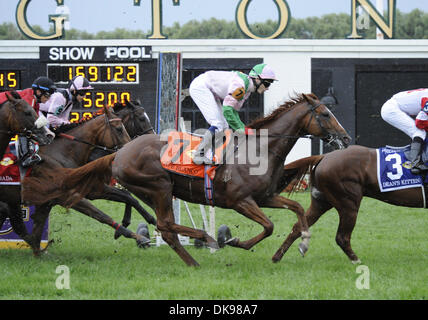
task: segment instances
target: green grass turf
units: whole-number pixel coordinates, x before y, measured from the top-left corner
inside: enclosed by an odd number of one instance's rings
[[[185,247],[201,266],[197,268],[187,267],[172,249],[165,245],[144,250],[138,248],[133,240],[124,238],[113,240],[113,229],[72,210],[68,212],[60,207],[55,207],[50,217],[50,239],[55,241],[41,258],[34,258],[28,249],[5,249],[0,251],[0,299],[227,299],[428,299],[428,275],[426,268],[428,257],[425,210],[392,206],[375,200],[364,198],[352,239],[353,248],[369,272],[369,289],[357,289],[356,282],[361,275],[335,242],[335,235],[338,224],[338,216],[335,210],[330,210],[311,228],[312,236],[309,250],[305,258],[301,257],[297,250],[300,239],[296,241],[279,263],[273,264],[270,259],[291,229],[296,220],[295,214],[287,210],[263,209],[275,225],[274,234],[249,251],[228,247],[211,254],[208,248],[200,249],[190,246]],[[233,211],[216,208],[216,225],[229,224],[233,235],[245,240],[261,232],[262,227]],[[94,201],[96,206],[120,222],[124,205],[103,201]],[[57,289],[56,284],[57,279],[63,273],[56,273],[57,266],[66,265],[70,272],[70,289]],[[292,199],[299,201],[306,209],[309,205],[309,192],[293,195]],[[197,225],[202,226],[198,205],[189,204]],[[143,219],[133,211],[133,222],[129,228],[134,231]],[[192,226],[183,208],[182,224]],[[154,227],[150,226],[150,231],[153,236]]]

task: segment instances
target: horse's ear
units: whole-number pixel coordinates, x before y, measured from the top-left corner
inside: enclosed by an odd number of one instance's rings
[[[5,93],[6,96],[8,100],[9,101],[13,103],[16,102],[16,98],[14,96],[12,92],[9,94],[10,93]]]
[[[313,103],[314,105],[313,94],[303,94],[302,92],[302,95],[307,102],[312,105]]]
[[[105,105],[103,105],[104,112],[106,116],[106,117],[110,119],[111,115],[109,108]]]

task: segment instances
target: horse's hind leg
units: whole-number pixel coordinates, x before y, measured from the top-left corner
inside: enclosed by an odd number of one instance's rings
[[[30,245],[30,246],[33,250],[36,248],[32,240],[32,238],[28,233],[28,231],[25,225],[22,217],[22,213],[20,204],[14,205],[10,205],[9,203],[9,219],[12,227],[14,231],[19,237]]]
[[[338,209],[339,215],[339,219],[340,219],[338,228],[336,236],[336,242],[348,257],[352,263],[356,264],[361,262],[357,256],[352,249],[351,244],[351,235],[353,230],[355,226],[358,213],[358,209],[350,210]]]
[[[187,252],[181,244],[179,240],[178,235],[174,233],[163,231],[161,234],[163,239],[180,257],[188,266],[199,266],[198,262]]]
[[[140,204],[128,191],[105,185],[104,189],[102,193],[93,194],[89,194],[86,198],[91,200],[96,199],[104,199],[119,202],[125,203],[128,209],[129,206],[134,207],[141,216],[149,223],[156,226],[156,219],[141,206]],[[130,222],[130,217],[126,217],[126,220],[124,216],[124,221],[123,225],[128,226],[124,224],[129,220]]]
[[[319,199],[317,199],[312,196],[310,206],[305,215],[307,222],[309,227],[316,223],[321,216],[323,214],[327,211],[333,207],[326,201]],[[292,230],[283,243],[277,251],[272,258],[273,262],[279,262],[282,258],[284,254],[288,251],[289,247],[293,244],[295,240],[301,236],[301,226],[299,222],[296,222],[292,229]]]

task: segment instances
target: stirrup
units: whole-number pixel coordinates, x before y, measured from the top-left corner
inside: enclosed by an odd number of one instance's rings
[[[205,156],[206,155],[203,155],[194,151],[192,155],[192,160],[195,164],[200,165],[204,164],[208,165],[212,165],[213,163],[213,161]]]
[[[21,166],[25,168],[39,163],[43,160],[42,159],[38,154],[34,154],[25,159],[21,162]]]
[[[410,169],[410,170],[412,174],[417,175],[419,175],[428,171],[428,166],[427,166],[423,163],[419,163],[415,165]]]

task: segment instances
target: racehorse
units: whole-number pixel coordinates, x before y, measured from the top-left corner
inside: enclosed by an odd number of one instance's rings
[[[7,100],[0,105],[0,157],[3,158],[4,153],[7,148],[10,141],[15,135],[25,135],[30,138],[32,138],[43,145],[51,142],[51,138],[47,136],[47,132],[41,117],[39,121],[35,110],[13,90],[10,94],[6,93]]]
[[[139,246],[145,246],[149,241],[147,239],[139,237],[125,229],[130,223],[130,218],[132,207],[134,207],[148,223],[155,225],[157,220],[151,215],[141,206],[137,200],[132,197],[128,191],[110,186],[106,184],[101,192],[86,195],[89,200],[102,199],[119,202],[122,202],[126,204],[123,227],[116,223],[110,218],[96,208],[87,200],[82,200],[72,208],[78,211],[96,219],[102,223],[107,223],[115,228],[115,239],[123,235],[136,239]],[[138,102],[133,102],[125,101],[125,104],[119,103],[115,104],[112,111],[122,120],[125,127],[133,137],[154,132],[149,119],[146,114],[144,108],[140,107]],[[54,202],[36,207],[36,213],[31,216],[34,222],[32,237],[34,248],[38,248],[43,231],[43,227],[49,215],[51,208],[57,203]],[[114,150],[106,150],[102,147],[91,150],[89,159],[94,159],[110,153]],[[75,139],[73,132],[67,132],[67,125],[65,129],[60,127],[56,133],[60,136],[79,141],[79,138]],[[34,179],[40,181],[41,178],[44,183],[51,184],[51,175],[32,175],[29,180]],[[76,167],[83,163],[74,162],[63,163],[62,160],[57,160],[69,167]],[[24,179],[23,188],[23,192],[29,188],[28,183]],[[37,188],[30,191],[33,195],[37,197]],[[61,130],[66,130],[67,134],[60,133]]]
[[[336,241],[339,246],[353,263],[360,263],[359,259],[352,249],[351,244],[351,235],[355,225],[361,201],[364,196],[372,198],[391,204],[399,206],[423,208],[425,204],[425,199],[420,187],[416,188],[409,188],[381,193],[378,182],[377,171],[377,154],[376,149],[356,145],[343,150],[338,150],[322,155],[313,156],[301,159],[288,164],[284,168],[284,180],[297,182],[302,179],[306,172],[310,170],[311,199],[311,203],[305,215],[309,226],[313,225],[324,213],[334,207],[339,215],[339,224],[336,236]],[[295,224],[292,231],[272,258],[274,262],[280,261],[282,257],[299,235],[302,229],[299,225]]]
[[[30,176],[41,179],[48,184],[52,181],[51,177],[55,168],[68,167],[76,167],[86,163],[92,148],[110,149],[112,152],[131,140],[125,129],[121,120],[115,116],[109,109],[104,108],[105,113],[83,123],[65,125],[60,130],[65,131],[67,128],[67,134],[57,131],[57,137],[49,146],[41,146],[39,151],[44,161],[33,167]],[[35,255],[40,254],[40,243],[42,231],[44,224],[52,206],[56,204],[61,204],[61,200],[40,206],[36,206],[36,211],[32,216],[34,223],[32,235],[29,235],[22,220],[20,205],[21,205],[21,186],[11,185],[0,185],[0,200],[8,204],[10,209],[9,216],[12,227],[17,234],[31,246]],[[88,200],[84,199],[76,204],[73,208],[95,219],[114,227],[118,227],[112,219],[96,208],[88,202]],[[134,234],[122,227],[125,236],[133,238],[141,241],[141,237]],[[40,195],[39,190],[32,190],[35,196]],[[25,187],[25,178],[23,182],[23,187]]]
[[[264,230],[258,235],[246,241],[241,241],[237,238],[229,239],[229,245],[240,248],[249,249],[273,232],[273,224],[259,207],[287,209],[294,211],[303,230],[302,236],[306,246],[310,236],[303,209],[299,203],[280,196],[276,191],[276,185],[282,173],[285,159],[299,137],[309,134],[333,141],[342,146],[346,146],[350,140],[349,136],[326,106],[313,95],[302,94],[280,106],[271,115],[254,121],[249,127],[256,130],[268,129],[268,153],[264,155],[267,165],[266,173],[258,175],[251,175],[253,165],[246,163],[242,164],[226,163],[217,167],[213,185],[215,206],[232,209],[262,225]],[[161,233],[162,237],[187,265],[194,266],[199,265],[179,242],[177,233],[206,242],[209,247],[218,248],[218,243],[204,231],[175,224],[172,206],[173,195],[188,202],[206,204],[204,182],[170,172],[163,168],[160,161],[161,149],[167,144],[157,135],[146,135],[133,140],[116,153],[97,160],[77,169],[62,170],[56,177],[63,183],[57,191],[57,196],[65,190],[70,190],[67,195],[70,206],[80,198],[75,196],[78,192],[83,197],[113,176],[123,186],[155,210],[157,218],[157,228]],[[56,195],[43,191],[40,203]],[[256,139],[261,142],[261,136],[257,135]]]
[[[148,134],[154,134],[155,132],[147,115],[144,108],[141,105],[139,101],[131,101],[125,100],[124,103],[116,103],[113,107],[114,112],[122,121],[128,133],[132,140],[141,135]],[[94,194],[88,194],[87,199],[91,200],[102,199],[125,203],[125,209],[124,216],[122,220],[122,225],[125,227],[129,226],[131,222],[131,218],[132,208],[135,208],[140,215],[149,223],[156,226],[156,219],[145,210],[140,204],[127,190],[106,186],[106,188],[102,193]],[[92,161],[106,155],[110,154],[110,152],[100,149],[95,149],[90,153],[89,161]],[[117,230],[114,236],[116,240],[122,234]]]

